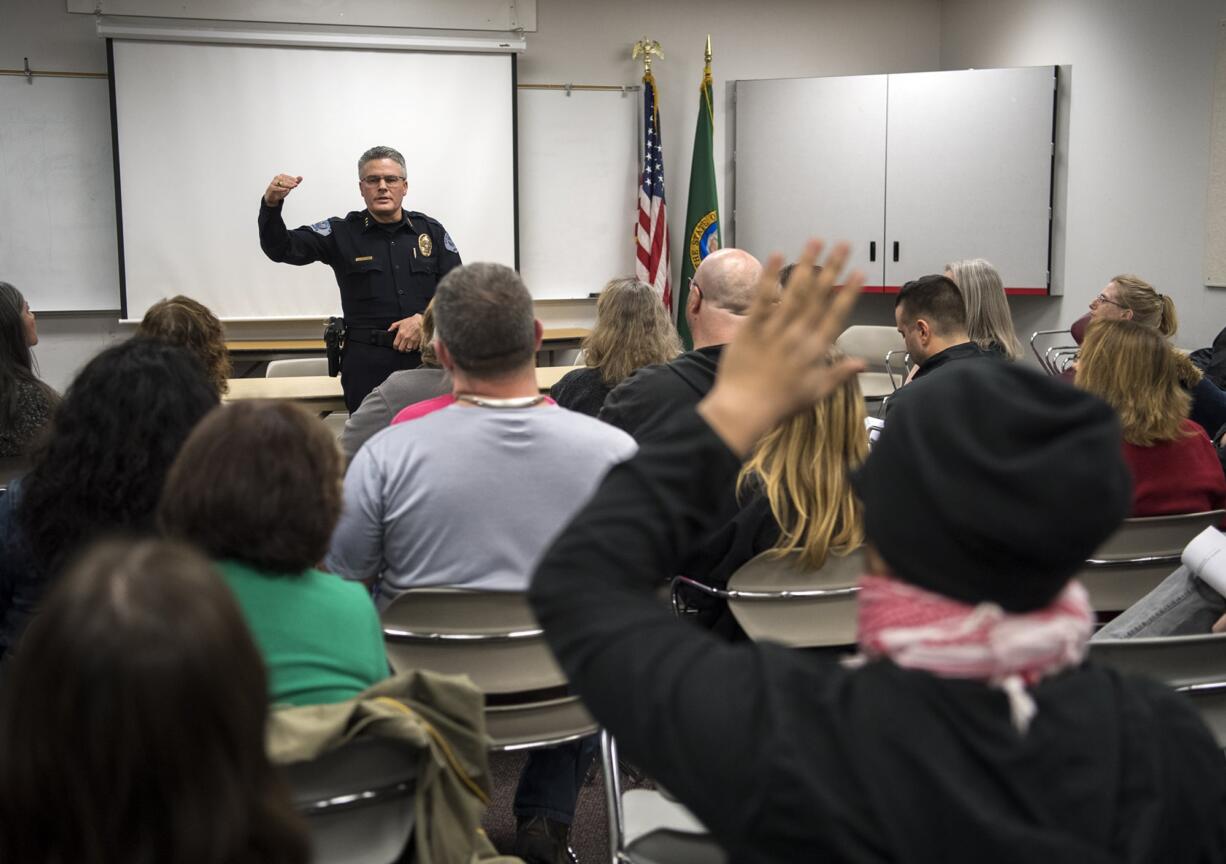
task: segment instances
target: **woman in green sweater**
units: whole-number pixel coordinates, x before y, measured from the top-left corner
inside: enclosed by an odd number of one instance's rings
[[[255,401],[222,406],[203,420],[186,441],[168,475],[159,510],[160,525],[168,535],[193,543],[213,558],[244,613],[268,667],[271,702],[300,705],[346,701],[389,674],[378,615],[364,586],[314,568],[323,557],[340,512],[343,465],[339,449],[323,423],[293,404]]]

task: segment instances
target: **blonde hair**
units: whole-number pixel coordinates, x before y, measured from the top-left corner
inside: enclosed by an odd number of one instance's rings
[[[138,327],[136,335],[184,347],[190,351],[203,365],[208,377],[219,397],[227,393],[231,367],[223,326],[213,313],[204,305],[189,297],[178,295],[157,302],[148,309]]]
[[[852,489],[849,475],[869,455],[863,398],[857,380],[853,377],[811,410],[804,411],[774,429],[761,440],[742,469],[737,482],[738,493],[751,483],[760,486],[780,527],[780,538],[770,554],[776,558],[799,550],[799,564],[805,569],[821,568],[829,554],[847,555],[864,543],[863,508]],[[842,352],[831,351],[833,362],[843,358]]]
[[[963,259],[948,264],[945,268],[962,293],[966,309],[968,337],[981,348],[989,350],[994,344],[1011,360],[1019,359],[1022,354],[1021,344],[1016,335],[1001,278],[995,267],[984,259]]]
[[[1165,337],[1171,337],[1176,333],[1178,324],[1173,300],[1169,296],[1158,293],[1149,283],[1137,276],[1130,274],[1120,274],[1109,280],[1116,285],[1122,306],[1133,312],[1133,320],[1155,329]]]
[[[681,353],[681,344],[676,331],[662,303],[652,287],[632,277],[612,279],[600,293],[597,305],[597,318],[593,330],[582,342],[586,366],[600,369],[602,379],[606,386],[614,386],[639,368],[650,364],[667,362]]]
[[[1168,344],[1159,331],[1138,321],[1123,319],[1091,321],[1080,353],[1075,378],[1077,386],[1103,399],[1113,407],[1120,417],[1125,441],[1140,447],[1177,439],[1185,434],[1181,426],[1190,413],[1191,398],[1185,387],[1191,361]]]

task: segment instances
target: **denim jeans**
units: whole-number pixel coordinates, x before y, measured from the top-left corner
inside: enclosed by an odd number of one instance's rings
[[[1096,633],[1092,640],[1208,634],[1214,624],[1226,611],[1226,600],[1206,583],[1194,576],[1186,566],[1181,565],[1152,591]]]
[[[513,806],[515,816],[521,821],[536,816],[543,816],[569,825],[572,821],[579,792],[598,749],[596,736],[590,736],[580,740],[557,746],[530,751],[518,783]]]

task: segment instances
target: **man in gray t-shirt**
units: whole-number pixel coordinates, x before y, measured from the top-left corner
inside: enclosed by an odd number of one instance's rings
[[[433,305],[438,360],[452,377],[455,404],[378,433],[356,452],[345,478],[343,514],[332,539],[326,566],[348,578],[379,582],[381,603],[411,587],[441,586],[522,592],[549,544],[592,493],[611,466],[632,456],[637,446],[627,433],[594,419],[545,402],[537,388],[533,361],[542,336],[527,290],[514,270],[495,264],[474,264],[454,269],[439,283]],[[519,823],[514,853],[529,862],[566,861],[566,840],[578,790],[595,750],[591,738],[553,748],[532,751],[523,771],[513,807]]]

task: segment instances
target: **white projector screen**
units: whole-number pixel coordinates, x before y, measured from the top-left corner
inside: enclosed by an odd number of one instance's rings
[[[224,320],[318,318],[340,313],[340,298],[331,268],[321,263],[298,267],[270,262],[259,248],[257,222],[259,197],[277,172],[303,176],[302,184],[286,200],[282,214],[290,229],[364,208],[358,186],[357,157],[371,145],[392,145],[406,156],[408,185],[404,208],[425,213],[443,222],[466,262],[484,260],[516,265],[513,57],[509,54],[459,54],[148,42],[115,39],[112,44],[115,115],[122,237],[124,317],[137,320],[159,298],[180,293],[199,299]]]

